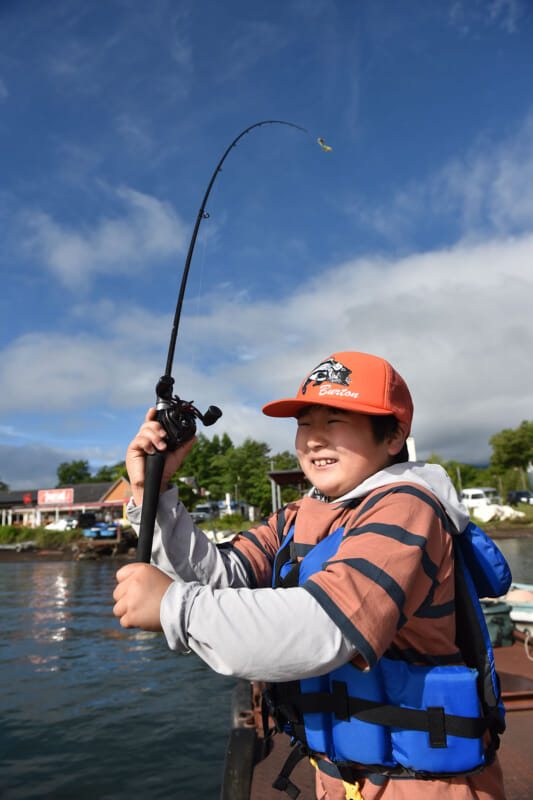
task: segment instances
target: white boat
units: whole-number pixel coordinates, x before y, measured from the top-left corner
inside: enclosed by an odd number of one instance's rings
[[[529,584],[512,583],[508,593],[500,599],[511,607],[510,614],[511,619],[516,630],[523,632],[530,636],[533,636],[533,585]]]

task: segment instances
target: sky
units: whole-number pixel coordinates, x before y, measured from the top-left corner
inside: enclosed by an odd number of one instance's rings
[[[157,380],[165,371],[172,322],[192,231],[203,198],[220,158],[239,133],[265,119],[292,123],[256,126],[231,149],[212,187],[192,258],[173,363],[174,391],[201,410],[217,404],[224,414],[213,428],[198,428],[208,436],[228,434],[236,446],[249,437],[268,443],[274,453],[293,449],[295,421],[267,418],[260,412],[264,402],[294,395],[306,374],[331,353],[355,349],[386,357],[406,379],[415,403],[413,431],[417,455],[484,465],[491,456],[490,436],[533,418],[533,92],[533,6],[529,0],[272,0],[268,3],[239,0],[94,0],[2,0],[0,9],[0,262],[2,270],[0,364],[0,477],[12,490],[56,486],[58,464],[85,459],[93,469],[120,461],[154,399]]]

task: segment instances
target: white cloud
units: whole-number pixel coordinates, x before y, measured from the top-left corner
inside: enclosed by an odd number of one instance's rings
[[[444,219],[456,226],[458,239],[464,234],[471,238],[497,234],[502,236],[530,231],[533,217],[533,112],[529,112],[518,130],[504,141],[494,145],[481,136],[465,155],[449,161],[437,171],[423,180],[410,182],[397,191],[388,202],[372,208],[360,198],[347,211],[357,216],[361,222],[393,240],[409,238],[427,220]]]
[[[283,49],[287,43],[287,36],[279,25],[263,20],[239,20],[235,25],[233,39],[227,48],[223,64],[221,64],[217,74],[217,82],[224,83],[230,80],[234,80],[257,65],[266,58],[270,61],[276,52]]]
[[[210,404],[220,405],[225,415],[207,435],[227,431],[236,444],[248,436],[269,442],[275,451],[292,448],[293,423],[267,419],[259,412],[263,402],[294,394],[305,374],[324,357],[336,351],[356,349],[380,354],[392,362],[407,380],[415,400],[414,434],[420,456],[428,456],[433,449],[445,458],[474,463],[488,460],[490,435],[530,418],[533,405],[533,375],[528,367],[533,346],[530,299],[533,294],[533,235],[477,244],[461,244],[452,249],[395,259],[361,259],[338,265],[284,299],[253,304],[220,295],[204,301],[205,315],[196,320],[183,317],[179,353],[175,363],[176,391],[186,399],[194,399],[202,412]],[[170,320],[115,306],[111,325],[99,327],[99,335],[80,337],[34,335],[18,338],[0,357],[1,409],[37,411],[68,409],[146,407],[152,403],[154,384],[161,373]],[[246,351],[240,350],[243,330],[246,334]]]
[[[153,146],[153,140],[147,119],[136,118],[130,114],[122,113],[117,116],[115,123],[118,132],[128,149],[133,152],[141,152],[146,153],[151,151]]]
[[[455,0],[451,6],[449,14],[450,23],[464,35],[476,34],[481,25],[497,27],[512,35],[517,32],[520,19],[527,13],[527,4],[522,0],[473,0]]]
[[[71,289],[79,288],[85,285],[95,273],[129,273],[133,270],[139,270],[144,266],[152,266],[153,262],[184,251],[186,240],[186,227],[171,206],[143,193],[127,187],[116,189],[116,195],[126,208],[122,218],[102,218],[93,228],[82,230],[70,229],[55,222],[49,215],[39,212],[28,215],[27,223],[31,232],[28,243],[38,254],[63,285]]]
[[[123,459],[123,455],[118,456],[112,452],[105,453],[95,448],[91,450],[72,450],[39,444],[27,444],[23,446],[0,444],[0,478],[8,485],[10,490],[53,488],[58,484],[57,467],[63,462],[69,462],[75,460],[86,460],[109,464],[113,464]]]

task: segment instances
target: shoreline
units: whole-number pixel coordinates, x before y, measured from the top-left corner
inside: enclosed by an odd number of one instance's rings
[[[37,561],[38,562],[88,561],[113,560],[119,562],[135,561],[135,548],[130,548],[124,552],[118,553],[98,551],[102,545],[95,547],[88,546],[81,550],[76,550],[72,544],[67,547],[60,549],[45,549],[33,548],[18,552],[14,549],[3,549],[0,545],[0,563]],[[533,526],[502,526],[484,529],[490,538],[496,541],[500,539],[516,539],[533,538]]]
[[[490,528],[491,527],[483,528],[482,522],[479,525],[491,539],[496,540],[500,539],[521,538],[529,538],[533,537],[533,526],[506,526]]]
[[[86,550],[76,551],[70,546],[60,549],[46,549],[34,548],[23,550],[18,552],[14,549],[2,549],[0,545],[0,563],[41,562],[55,562],[108,561],[126,562],[135,560],[135,549],[131,548],[127,551],[120,553],[98,552],[98,548],[87,548]]]

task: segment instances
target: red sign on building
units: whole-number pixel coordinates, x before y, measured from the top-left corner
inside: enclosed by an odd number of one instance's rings
[[[53,504],[68,504],[73,502],[74,494],[73,488],[65,488],[61,489],[38,490],[38,505]]]

